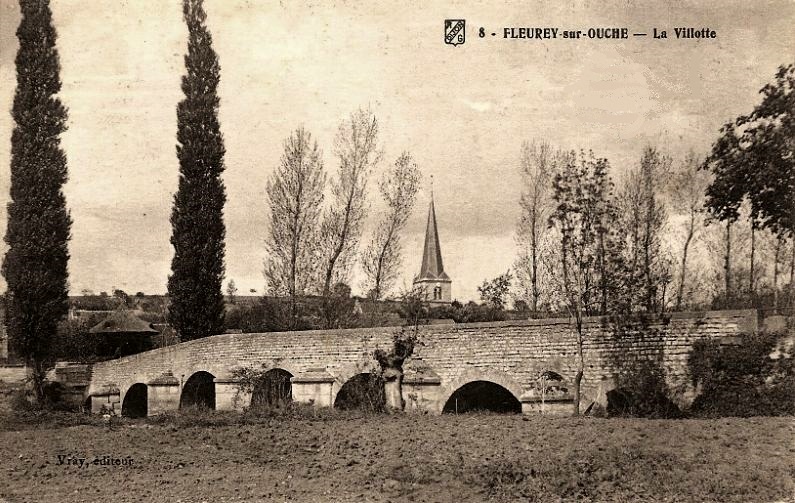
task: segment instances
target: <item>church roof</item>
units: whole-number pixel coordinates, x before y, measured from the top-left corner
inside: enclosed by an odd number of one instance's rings
[[[422,263],[420,273],[415,281],[428,280],[450,280],[449,276],[444,272],[436,220],[433,197],[431,197],[428,216]]]

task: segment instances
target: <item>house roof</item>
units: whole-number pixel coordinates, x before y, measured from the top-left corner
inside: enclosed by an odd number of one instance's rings
[[[436,220],[433,197],[431,198],[428,215],[425,240],[423,252],[423,258],[420,273],[415,281],[426,280],[450,280],[449,276],[444,272]]]
[[[90,329],[89,332],[94,334],[105,333],[150,333],[155,334],[160,332],[152,328],[151,324],[141,319],[131,311],[127,310],[117,310],[112,313],[105,319]]]

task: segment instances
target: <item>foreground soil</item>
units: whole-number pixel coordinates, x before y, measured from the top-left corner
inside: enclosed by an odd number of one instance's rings
[[[244,418],[215,413],[196,417],[176,416],[154,420],[118,420],[111,428],[93,418],[78,426],[63,426],[53,420],[31,424],[0,416],[0,501],[21,502],[145,501],[150,502],[252,502],[256,501],[359,502],[599,501],[790,501],[795,494],[795,430],[793,418],[763,418],[703,420],[572,419],[489,415],[300,417]],[[107,457],[134,461],[131,465],[93,465],[92,460]],[[59,455],[88,458],[86,467],[59,463]]]

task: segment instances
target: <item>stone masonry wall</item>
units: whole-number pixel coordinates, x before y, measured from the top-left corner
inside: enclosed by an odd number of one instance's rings
[[[98,394],[109,386],[119,388],[122,400],[128,388],[137,382],[148,383],[170,372],[182,384],[196,371],[206,371],[221,379],[228,379],[236,367],[281,368],[299,377],[322,371],[334,377],[332,396],[336,395],[342,385],[355,374],[374,369],[373,349],[390,347],[392,337],[399,328],[383,328],[250,334],[225,334],[179,344],[93,365],[89,394]],[[422,343],[405,366],[407,379],[415,373],[430,372],[438,377],[436,385],[421,407],[439,412],[450,395],[460,386],[474,380],[492,381],[506,388],[519,398],[531,391],[542,370],[554,370],[570,382],[576,371],[576,339],[569,319],[546,319],[466,324],[431,325],[420,327]],[[686,400],[689,382],[687,359],[694,342],[702,338],[722,338],[731,343],[739,332],[757,330],[757,315],[754,310],[674,314],[670,317],[639,323],[618,338],[606,320],[598,318],[586,319],[584,394],[587,398],[596,398],[597,390],[607,387],[618,370],[634,358],[657,355],[667,372],[670,384],[685,391]]]

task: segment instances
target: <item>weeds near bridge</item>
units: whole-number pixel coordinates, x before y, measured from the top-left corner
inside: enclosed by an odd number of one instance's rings
[[[707,340],[696,342],[688,363],[694,386],[701,391],[694,401],[690,411],[693,415],[706,417],[745,416],[767,415],[772,416],[795,414],[795,358],[793,354],[793,340],[785,333],[762,333],[758,334],[743,334],[739,345],[721,346],[718,342]]]

